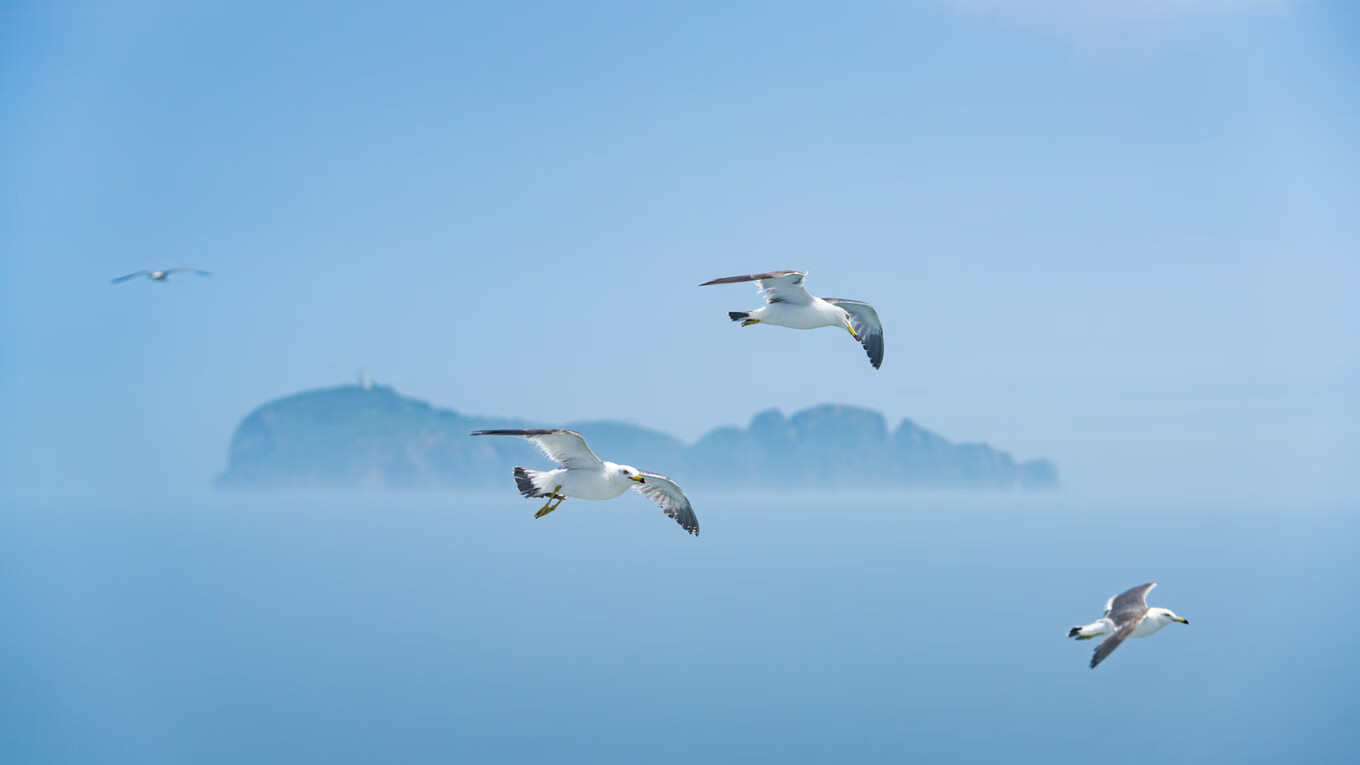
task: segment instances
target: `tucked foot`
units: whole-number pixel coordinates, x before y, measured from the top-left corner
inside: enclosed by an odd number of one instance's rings
[[[751,319],[747,319],[742,322],[741,326],[744,327],[754,325],[760,323],[760,320]]]

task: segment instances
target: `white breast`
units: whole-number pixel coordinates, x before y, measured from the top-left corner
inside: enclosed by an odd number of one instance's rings
[[[627,491],[630,486],[629,482],[617,480],[610,474],[602,470],[589,470],[575,469],[573,470],[564,470],[561,479],[562,493],[569,497],[593,500],[605,500],[615,498]]]
[[[1139,624],[1130,636],[1132,638],[1138,638],[1147,636],[1155,633],[1168,623],[1169,619],[1152,615],[1148,615]]]
[[[759,318],[764,323],[796,329],[811,329],[830,326],[841,326],[845,324],[845,311],[818,298],[813,298],[812,302],[804,304],[784,303],[772,303],[758,310]]]

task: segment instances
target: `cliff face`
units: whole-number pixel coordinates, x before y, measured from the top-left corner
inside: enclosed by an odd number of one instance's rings
[[[1049,489],[1057,486],[1057,467],[1047,459],[1022,462],[985,444],[954,444],[906,419],[893,430],[877,411],[825,404],[786,417],[775,409],[756,414],[748,428],[718,427],[690,446],[664,433],[617,422],[590,422],[564,425],[583,433],[599,455],[670,475],[687,485],[758,489],[773,484],[788,488],[852,488]],[[279,488],[489,488],[504,484],[513,465],[546,468],[549,463],[528,444],[516,439],[469,437],[473,429],[543,427],[538,423],[466,416],[402,396],[389,387],[343,386],[301,393],[265,404],[242,420],[231,443],[228,470],[217,479],[222,487]]]

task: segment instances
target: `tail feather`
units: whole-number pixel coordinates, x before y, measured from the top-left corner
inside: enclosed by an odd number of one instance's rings
[[[522,495],[527,498],[535,498],[548,496],[548,494],[538,488],[535,484],[534,479],[541,474],[540,471],[529,470],[522,467],[514,467],[514,476],[518,489]]]
[[[728,312],[729,318],[733,321],[744,321],[750,316],[750,312]]]
[[[1081,631],[1081,627],[1074,627],[1069,630],[1067,637],[1071,638],[1075,637],[1079,635]]]

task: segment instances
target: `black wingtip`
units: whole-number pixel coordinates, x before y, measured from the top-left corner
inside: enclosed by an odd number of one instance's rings
[[[864,345],[865,349],[874,369],[880,368],[884,358],[884,346],[882,334],[871,337]]]

